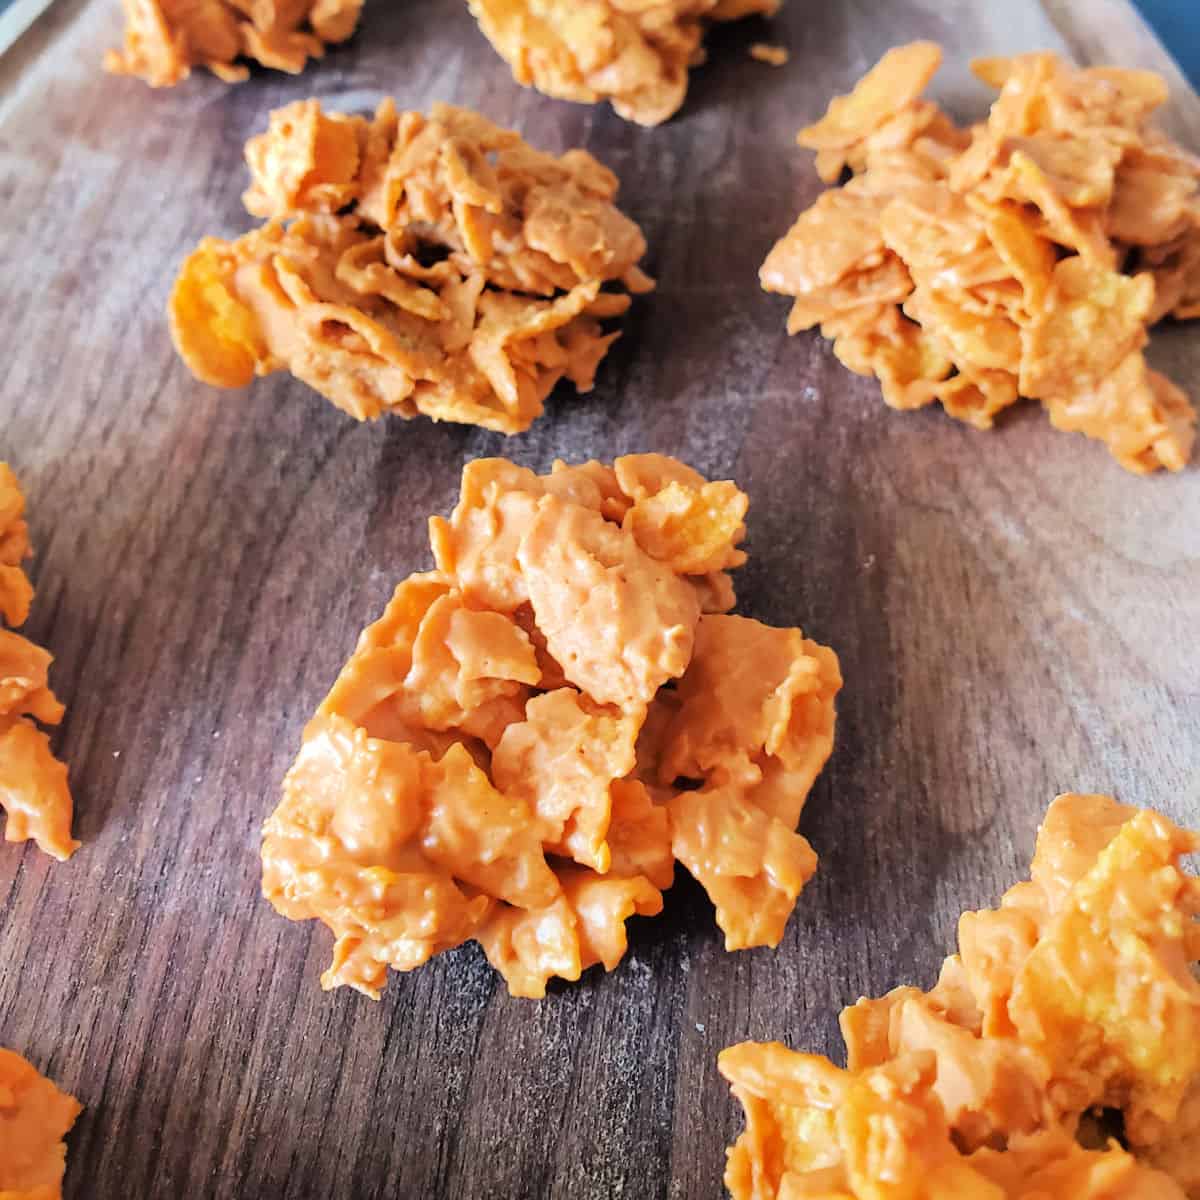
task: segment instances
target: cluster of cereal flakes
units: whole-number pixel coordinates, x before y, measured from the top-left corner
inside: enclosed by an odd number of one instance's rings
[[[630,295],[654,286],[637,265],[647,246],[639,227],[616,208],[617,178],[589,154],[576,148],[556,159],[468,110],[438,104],[428,118],[383,101],[373,119],[324,113],[313,99],[273,112],[268,132],[249,141],[246,152],[253,180],[245,206],[268,224],[232,242],[207,237],[184,264],[169,303],[174,344],[196,376],[217,386],[240,387],[257,375],[286,368],[359,420],[389,413],[471,423],[509,434],[528,429],[557,381],[567,377],[580,391],[590,389],[598,365],[617,336],[601,323],[628,310]]]
[[[1192,972],[1200,954],[1200,880],[1181,871],[1181,857],[1200,848],[1200,837],[1178,829],[1160,815],[1119,805],[1108,796],[1066,795],[1055,800],[1040,831],[1030,879],[1011,888],[997,909],[962,914],[958,954],[947,958],[936,986],[928,993],[902,986],[879,1000],[861,1000],[841,1013],[849,1069],[775,1044],[741,1044],[723,1052],[719,1065],[745,1109],[747,1128],[729,1154],[726,1182],[736,1200],[800,1196],[961,1198],[965,1200],[1089,1200],[1196,1200],[1200,1195],[1200,984]]]
[[[773,15],[781,0],[622,0],[469,0],[470,8],[487,38],[511,67],[516,82],[557,98],[587,103],[609,100],[619,116],[649,127],[667,120],[681,107],[687,91],[689,69],[704,62],[703,37],[708,23],[737,20],[752,14]]]
[[[344,42],[355,32],[363,0],[202,0],[123,0],[126,18],[124,49],[108,51],[104,61],[105,69],[117,74],[138,76],[154,87],[171,86],[188,77],[193,66],[205,66],[225,82],[239,82],[248,76],[248,68],[237,60],[250,58],[263,66],[298,74],[310,58],[322,58],[326,45]]]
[[[40,849],[61,861],[69,857],[79,845],[70,835],[72,807],[66,766],[53,756],[47,735],[33,722],[56,725],[65,711],[47,684],[51,654],[10,629],[0,628],[0,803],[7,815],[5,837],[10,843],[33,838]],[[14,474],[7,463],[0,462],[0,617],[11,627],[26,621],[34,590],[21,565],[31,553],[24,514],[24,498]]]
[[[1196,414],[1182,392],[1143,361],[1148,326],[1168,315],[1183,319],[1200,315],[1200,163],[1145,122],[1166,97],[1165,83],[1154,73],[1114,68],[1073,69],[1048,52],[974,62],[973,71],[1000,92],[985,123],[962,131],[921,94],[942,56],[932,43],[915,43],[889,52],[848,96],[835,98],[824,117],[798,135],[800,143],[817,151],[817,172],[830,184],[850,170],[846,185],[823,193],[773,248],[760,271],[763,288],[796,297],[787,328],[792,333],[818,325],[843,364],[860,374],[877,376],[888,405],[907,410],[939,401],[948,413],[981,429],[1021,396],[1042,401],[1055,427],[1101,439],[1123,467],[1135,472],[1183,468],[1191,453]]]
[[[408,970],[472,937],[517,996],[541,997],[551,976],[572,980],[597,961],[612,969],[626,951],[625,919],[659,912],[678,858],[710,893],[729,948],[776,944],[817,857],[795,829],[805,797],[832,748],[839,670],[835,654],[800,634],[728,614],[735,601],[727,570],[741,564],[747,498],[730,482],[707,482],[692,469],[658,454],[554,468],[544,477],[500,459],[475,460],[464,468],[460,500],[449,520],[430,521],[436,570],[401,582],[382,618],[368,629],[311,723],[262,842],[263,893],[285,917],[323,920],[337,940],[323,986],[349,985],[377,998],[389,968]]]
[[[81,1106],[74,1097],[61,1091],[17,1052],[0,1048],[0,1196],[7,1200],[59,1200],[65,1167],[66,1148],[63,1140],[81,1111]]]

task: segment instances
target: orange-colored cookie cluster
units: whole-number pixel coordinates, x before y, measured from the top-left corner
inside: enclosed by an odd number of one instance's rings
[[[346,41],[355,31],[363,0],[204,0],[122,0],[127,20],[123,50],[107,52],[103,66],[113,73],[140,77],[154,87],[171,86],[188,77],[194,66],[206,67],[227,83],[247,79],[249,69],[239,60],[248,59],[270,68],[298,74],[310,58],[321,58],[327,45]]]
[[[689,69],[704,62],[703,38],[707,24],[738,19],[754,14],[772,15],[780,6],[779,0],[578,0],[469,0],[470,8],[490,42],[511,67],[517,82],[557,98],[587,103],[609,100],[620,117],[650,127],[667,120],[681,107],[687,91]]]
[[[81,1111],[81,1105],[72,1096],[61,1091],[19,1054],[0,1047],[0,1200],[59,1200],[67,1150],[63,1141]]]
[[[40,849],[61,861],[69,857],[79,845],[70,835],[72,807],[67,768],[51,753],[48,736],[33,722],[56,725],[65,711],[48,686],[48,670],[53,657],[46,651],[10,629],[0,628],[0,803],[7,815],[5,839],[14,842],[33,838]],[[31,553],[24,514],[24,497],[9,465],[0,461],[0,616],[8,625],[20,626],[27,618],[34,591],[21,565]]]
[[[879,1000],[861,1000],[840,1015],[849,1069],[775,1043],[738,1045],[722,1053],[718,1065],[745,1108],[747,1128],[729,1154],[726,1182],[736,1200],[796,1197],[987,1200],[1117,1200],[1193,1200],[1200,1195],[1200,984],[1192,972],[1200,954],[1200,881],[1181,870],[1181,857],[1200,848],[1200,837],[1177,828],[1159,814],[1124,807],[1105,795],[1065,795],[1053,802],[1040,832],[1030,880],[1012,887],[995,910],[964,913],[959,923],[959,953],[946,960],[937,985],[928,993],[902,986]]]
[[[901,410],[938,402],[954,417],[983,429],[1021,396],[1041,401],[1055,427],[1101,439],[1121,465],[1134,472],[1182,468],[1192,452],[1196,414],[1182,391],[1144,363],[1147,327],[1162,318],[1200,316],[1200,163],[1145,122],[1167,96],[1163,79],[1150,72],[1112,68],[1073,69],[1048,52],[974,62],[974,73],[1001,92],[985,122],[966,131],[955,127],[936,105],[919,97],[942,59],[939,47],[923,41],[893,50],[797,140],[817,151],[817,171],[830,184],[850,170],[846,186],[823,193],[773,248],[759,272],[763,288],[796,297],[788,323],[790,334],[819,325],[844,366],[879,379],[886,403]]]
[[[436,570],[401,582],[381,619],[368,629],[308,728],[278,808],[263,827],[263,893],[285,917],[323,920],[337,940],[323,986],[349,985],[377,998],[390,967],[405,971],[470,938],[478,940],[514,995],[541,997],[551,976],[574,980],[592,963],[613,968],[626,951],[625,919],[659,912],[678,858],[709,891],[729,948],[778,943],[797,896],[817,864],[812,849],[794,830],[808,790],[832,748],[839,671],[835,654],[799,633],[726,614],[735,601],[727,571],[740,565],[747,498],[730,482],[710,482],[672,458],[639,455],[554,469],[543,477],[501,459],[477,460],[464,468],[460,501],[449,519],[430,520]]]
[[[428,118],[383,101],[373,119],[323,113],[316,101],[297,102],[272,114],[269,131],[249,141],[246,153],[253,181],[244,203],[268,224],[233,242],[207,237],[184,264],[170,300],[170,321],[176,347],[196,376],[219,387],[243,386],[258,375],[286,368],[359,420],[392,413],[476,424],[509,434],[527,430],[558,380],[568,378],[581,392],[591,388],[597,366],[618,334],[601,324],[627,311],[630,296],[654,285],[636,265],[647,248],[640,229],[616,208],[617,178],[584,150],[571,150],[556,159],[470,111],[437,104]]]

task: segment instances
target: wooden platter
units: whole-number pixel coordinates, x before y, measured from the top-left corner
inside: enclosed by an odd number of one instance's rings
[[[1032,405],[983,436],[932,411],[903,416],[883,408],[875,384],[846,373],[817,335],[784,336],[785,302],[759,292],[755,273],[768,247],[820,185],[792,135],[891,44],[923,36],[944,42],[948,61],[933,90],[961,119],[978,116],[987,100],[965,71],[968,57],[1042,47],[1167,71],[1175,93],[1165,127],[1200,150],[1200,103],[1124,0],[823,4],[789,0],[778,19],[720,30],[680,117],[655,131],[519,89],[455,0],[372,0],[355,41],[297,79],[262,72],[235,89],[200,74],[168,93],[100,73],[100,54],[121,35],[115,0],[59,0],[0,61],[0,261],[4,262],[0,447],[28,488],[38,594],[28,632],[57,655],[54,682],[69,711],[57,744],[72,768],[82,849],[66,866],[19,847],[0,848],[0,1043],[20,1049],[87,1105],[71,1140],[66,1194],[76,1197],[716,1198],[725,1150],[741,1121],[714,1064],[725,1044],[760,1037],[836,1054],[838,1007],[904,981],[930,982],[963,908],[988,904],[1025,869],[1039,815],[1058,790],[1101,790],[1200,823],[1200,464],[1175,477],[1133,478],[1099,444],[1053,432]],[[428,565],[425,516],[450,509],[464,461],[499,452],[530,466],[644,450],[672,453],[749,491],[749,564],[738,581],[742,612],[804,629],[838,650],[846,679],[836,749],[801,823],[823,860],[778,950],[725,954],[705,896],[681,872],[662,919],[633,922],[631,954],[611,976],[595,971],[540,1003],[512,1000],[474,947],[392,980],[381,1003],[317,988],[330,945],[324,930],[281,920],[258,897],[257,835],[310,713],[398,578]],[[440,98],[476,107],[549,150],[584,145],[619,172],[624,206],[646,229],[660,292],[638,303],[590,396],[561,392],[531,433],[515,439],[424,421],[357,425],[283,375],[236,394],[197,384],[172,353],[161,312],[178,261],[199,236],[243,231],[241,146],[278,104],[313,94],[344,110],[370,108],[385,93],[416,109]],[[1155,336],[1154,362],[1198,396],[1200,330],[1177,327]],[[782,41],[793,58],[780,70],[750,60],[750,42]]]

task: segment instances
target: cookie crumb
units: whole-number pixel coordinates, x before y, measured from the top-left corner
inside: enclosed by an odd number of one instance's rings
[[[777,67],[785,65],[789,59],[789,51],[783,46],[775,44],[758,42],[753,44],[749,48],[749,56],[756,60]]]

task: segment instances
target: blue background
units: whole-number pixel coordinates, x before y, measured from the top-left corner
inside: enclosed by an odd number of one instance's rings
[[[1200,88],[1200,9],[1194,0],[1135,0],[1136,5],[1157,33],[1160,39],[1184,70],[1194,87]]]

